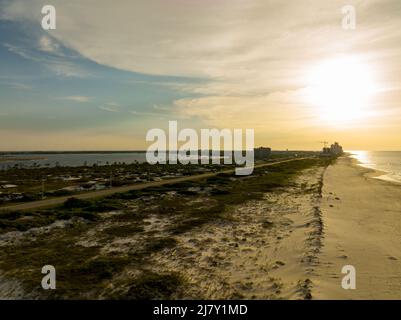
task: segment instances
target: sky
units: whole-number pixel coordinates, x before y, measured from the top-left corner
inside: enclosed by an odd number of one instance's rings
[[[275,149],[302,149],[315,150],[322,147],[321,141],[339,141],[347,150],[401,150],[401,0],[336,1],[304,0],[275,1],[257,0],[122,0],[116,1],[84,0],[0,0],[0,150],[138,150],[147,148],[146,133],[151,128],[167,129],[169,120],[177,120],[179,128],[230,128],[255,129],[255,146],[269,146]],[[367,96],[368,85],[356,87],[364,99],[352,118],[342,115],[355,112],[355,106],[337,97],[355,87],[355,82],[364,83],[365,75],[348,64],[340,64],[322,78],[314,78],[334,85],[329,93],[318,84],[311,83],[309,75],[327,61],[342,61],[343,57],[355,61],[369,71],[374,87]],[[42,6],[52,4],[56,9],[57,29],[45,31],[41,28]],[[356,28],[348,31],[342,27],[343,14],[340,9],[345,5],[353,5],[356,10]],[[324,97],[317,102],[308,96],[320,96]]]

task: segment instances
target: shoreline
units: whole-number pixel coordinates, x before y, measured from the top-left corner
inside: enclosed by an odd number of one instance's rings
[[[25,158],[17,157],[1,157],[0,155],[0,162],[5,162],[22,161],[32,161],[47,160],[47,158],[39,157],[29,157]]]
[[[367,171],[366,174],[367,177],[376,179],[376,180],[388,182],[392,184],[399,185],[401,185],[401,181],[391,178],[391,172],[386,171],[375,168],[370,167],[366,165],[361,162],[356,158],[352,157],[352,155],[350,154],[346,156],[350,159],[352,163],[355,167],[364,169]]]
[[[401,204],[399,200],[401,196],[401,189],[399,184],[376,178],[382,173],[377,170],[360,166],[357,160],[350,157],[342,157],[327,169],[324,178],[321,206],[324,229],[323,247],[314,279],[314,298],[321,299],[401,299],[401,244],[399,240],[401,236]],[[344,265],[353,265],[356,270],[356,290],[346,290],[341,287],[341,280],[345,275],[340,272]]]

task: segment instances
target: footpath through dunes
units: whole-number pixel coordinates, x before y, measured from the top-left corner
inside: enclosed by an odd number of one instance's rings
[[[401,186],[373,178],[374,171],[357,166],[355,160],[345,157],[337,159],[335,164],[328,167],[324,177],[322,205],[322,214],[325,232],[324,243],[320,257],[320,263],[316,270],[314,296],[323,299],[401,299]],[[356,290],[344,290],[341,285],[342,276],[341,270],[344,265],[353,265],[356,270]]]
[[[0,213],[0,298],[121,299],[181,299],[185,298],[206,299],[210,298],[289,299],[313,299],[313,286],[312,277],[317,264],[322,238],[322,222],[319,208],[323,173],[330,159],[313,158],[281,163],[266,167],[258,167],[252,176],[241,177],[226,173],[194,181],[188,181],[121,193],[101,199],[68,201],[65,205],[43,210]],[[57,290],[44,291],[40,287],[42,265],[54,265],[57,272]]]

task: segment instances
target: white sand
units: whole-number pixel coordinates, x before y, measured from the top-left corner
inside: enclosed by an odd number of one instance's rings
[[[319,257],[319,265],[315,271],[313,297],[319,299],[401,299],[401,186],[372,178],[373,171],[356,165],[354,160],[344,157],[337,160],[336,164],[329,167],[324,175],[323,198],[321,207],[325,232],[322,251]],[[356,267],[356,290],[344,290],[341,286],[341,267],[348,264]]]
[[[266,194],[264,200],[255,200],[232,208],[231,221],[207,225],[176,237],[180,245],[171,250],[165,250],[152,255],[152,264],[156,272],[163,272],[170,270],[182,274],[190,284],[183,297],[189,299],[231,299],[235,298],[256,299],[308,299],[311,285],[310,280],[317,262],[321,236],[321,221],[319,208],[320,196],[317,187],[323,175],[323,167],[306,170],[298,178],[293,186]]]

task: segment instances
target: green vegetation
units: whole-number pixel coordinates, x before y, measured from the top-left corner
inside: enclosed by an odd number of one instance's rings
[[[119,201],[116,201],[110,198],[106,198],[94,200],[82,200],[75,198],[69,198],[63,205],[53,208],[31,211],[0,211],[0,234],[11,231],[25,231],[34,227],[40,227],[48,225],[58,220],[67,220],[75,217],[79,217],[87,220],[91,222],[98,220],[98,213],[109,211],[123,209],[125,205]]]
[[[114,226],[104,229],[103,232],[104,233],[111,236],[118,237],[127,237],[135,233],[139,232],[143,232],[144,230],[143,226],[139,224],[131,223],[132,224],[118,226]]]
[[[265,193],[288,187],[294,184],[294,179],[302,170],[318,166],[327,166],[331,160],[317,158],[279,164],[274,166],[255,169],[253,175],[242,177],[231,174],[222,174],[202,180],[171,184],[117,194],[102,199],[86,200],[70,198],[64,204],[54,208],[27,212],[0,212],[0,233],[17,230],[22,231],[35,227],[48,225],[57,220],[66,220],[76,216],[85,219],[86,223],[78,224],[47,234],[40,234],[34,239],[3,247],[0,253],[0,268],[7,277],[20,280],[27,291],[44,298],[89,298],[98,297],[132,299],[168,299],[176,296],[185,284],[185,280],[177,273],[158,273],[147,268],[153,254],[177,247],[177,236],[207,224],[219,221],[231,221],[232,207],[253,199],[261,199]],[[55,265],[57,272],[57,291],[44,291],[40,289],[41,267],[47,264]],[[135,243],[120,251],[103,251],[104,246],[112,244],[114,239],[129,238]],[[146,222],[149,217],[159,217],[169,222],[165,225],[153,227],[150,222]],[[128,269],[138,271],[141,276],[127,277],[123,280],[117,277]],[[121,284],[121,290],[105,291],[106,285],[111,282]],[[101,213],[119,210],[119,214],[104,218]],[[80,245],[79,241],[96,240],[87,247]],[[272,223],[267,220],[263,223],[265,228],[270,228]],[[104,224],[103,228],[95,228]]]
[[[184,282],[182,278],[176,273],[166,274],[159,274],[149,271],[138,279],[129,283],[128,285],[129,289],[126,293],[118,295],[114,298],[123,299],[172,299],[174,294],[180,289]]]
[[[180,164],[172,165],[151,165],[147,163],[134,163],[130,164],[120,163],[101,165],[70,167],[54,166],[56,167],[36,167],[35,162],[31,168],[20,167],[17,165],[6,170],[0,170],[0,180],[5,184],[13,184],[17,186],[10,189],[2,189],[2,193],[0,197],[0,204],[25,202],[43,199],[42,196],[49,197],[72,195],[90,190],[95,183],[104,188],[110,186],[110,176],[112,179],[112,185],[116,187],[146,181],[152,181],[156,178],[165,177],[173,177],[178,174],[183,176],[195,174],[206,171],[215,171],[225,169],[233,165],[184,165]],[[63,189],[69,187],[73,189]]]

